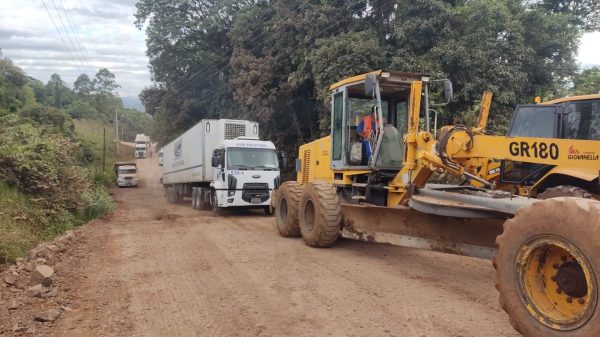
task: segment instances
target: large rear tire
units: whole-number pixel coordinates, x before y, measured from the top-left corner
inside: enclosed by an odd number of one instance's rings
[[[282,184],[279,188],[276,194],[276,200],[275,213],[277,228],[281,237],[300,237],[300,233],[298,209],[302,195],[302,186],[295,181],[289,181]]]
[[[313,247],[328,247],[334,244],[340,235],[342,220],[341,209],[339,199],[335,189],[329,183],[317,181],[309,184],[304,188],[299,210],[299,220],[301,235],[307,245]]]
[[[496,240],[498,249],[492,263],[496,269],[496,286],[500,293],[500,305],[508,313],[512,326],[525,337],[591,337],[598,336],[600,332],[600,311],[598,287],[600,280],[600,202],[578,198],[556,198],[537,202],[518,211],[515,217],[504,224],[504,232]]]
[[[586,190],[582,188],[573,186],[565,185],[561,185],[559,186],[553,187],[546,189],[543,193],[538,194],[537,199],[547,199],[559,197],[575,197],[589,199],[593,198],[592,194]]]

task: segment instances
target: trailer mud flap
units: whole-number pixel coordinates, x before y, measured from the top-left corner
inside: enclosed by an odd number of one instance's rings
[[[495,251],[495,239],[502,231],[502,224],[505,220],[495,219],[467,219],[427,214],[405,207],[390,208],[368,205],[342,204],[342,210],[344,218],[343,237],[363,241],[384,243],[406,247],[429,250],[488,259],[492,257]]]

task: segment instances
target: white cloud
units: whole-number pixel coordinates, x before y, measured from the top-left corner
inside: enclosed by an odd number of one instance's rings
[[[80,73],[85,71],[92,78],[98,70],[105,67],[114,73],[121,87],[119,91],[122,96],[132,95],[136,97],[143,87],[151,83],[147,65],[149,60],[145,54],[145,33],[134,26],[135,0],[32,0],[28,1],[0,1],[0,46],[2,53],[20,67],[29,75],[46,82],[52,73],[58,73],[70,86]],[[43,5],[45,3],[71,52],[67,50]],[[70,28],[69,23],[61,4],[63,5],[83,47],[78,44]],[[71,32],[70,38],[62,24]]]

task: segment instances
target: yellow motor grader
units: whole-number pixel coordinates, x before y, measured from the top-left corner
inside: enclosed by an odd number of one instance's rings
[[[444,126],[437,138],[431,131],[430,119],[436,115],[434,102],[429,90],[441,87],[448,102],[452,95],[452,84],[446,80],[434,80],[423,74],[383,71],[376,71],[345,79],[331,86],[331,134],[300,147],[296,164],[297,180],[284,183],[276,193],[275,208],[277,227],[281,237],[301,236],[308,246],[329,247],[340,237],[492,259],[497,272],[496,286],[500,293],[500,302],[515,329],[527,337],[600,337],[600,312],[598,289],[600,274],[600,202],[581,198],[532,199],[485,187],[493,184],[475,174],[490,158],[600,171],[600,141],[485,135],[483,130],[492,95],[485,95],[478,127]],[[455,185],[427,184],[435,172],[447,172],[479,182],[483,187]],[[574,148],[583,156],[569,156]]]

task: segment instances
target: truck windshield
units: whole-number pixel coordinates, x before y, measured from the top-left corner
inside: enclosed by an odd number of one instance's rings
[[[228,169],[237,170],[278,170],[278,160],[274,149],[246,148],[227,148]]]
[[[570,104],[570,112],[566,115],[566,119],[564,127],[564,137],[568,139],[595,140],[600,140],[600,100],[592,100],[588,101],[578,102]]]
[[[556,138],[556,125],[557,118],[556,107],[550,106],[521,106],[517,108],[512,124],[512,127],[508,134],[510,137],[529,137],[552,138]]]
[[[119,169],[118,172],[120,174],[134,174],[136,173],[136,169]]]

